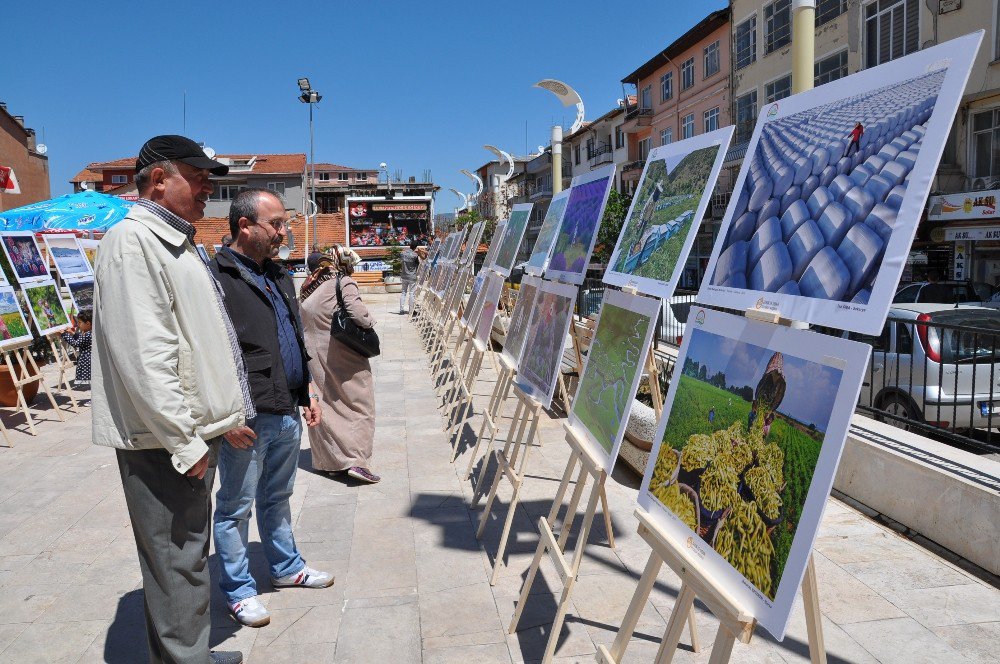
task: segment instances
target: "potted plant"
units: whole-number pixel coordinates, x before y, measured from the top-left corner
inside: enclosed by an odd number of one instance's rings
[[[387,248],[386,261],[389,265],[390,269],[383,272],[383,280],[385,287],[387,293],[399,293],[402,289],[401,283],[402,261],[401,257],[402,247],[398,246],[392,246]]]

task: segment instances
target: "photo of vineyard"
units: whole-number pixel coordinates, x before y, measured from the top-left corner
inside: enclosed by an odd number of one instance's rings
[[[842,378],[841,370],[697,329],[692,334],[681,371],[675,373],[679,381],[649,485],[649,494],[680,518],[755,587],[772,601],[779,586],[814,473]]]

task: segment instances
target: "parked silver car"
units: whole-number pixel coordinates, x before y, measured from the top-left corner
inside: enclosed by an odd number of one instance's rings
[[[848,337],[871,344],[873,349],[858,403],[897,417],[885,417],[885,421],[910,429],[905,420],[920,422],[943,429],[1000,428],[1000,311],[986,307],[933,304],[896,304],[891,307],[886,325],[878,337],[850,333]]]

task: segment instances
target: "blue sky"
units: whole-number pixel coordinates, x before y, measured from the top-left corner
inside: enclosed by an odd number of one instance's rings
[[[841,370],[783,353],[783,370],[786,380],[786,392],[777,410],[807,424],[812,423],[821,431],[826,431],[842,377]],[[708,377],[721,370],[725,373],[727,384],[739,387],[747,385],[755,389],[775,351],[701,330],[695,330],[688,349],[687,357],[707,366]]]
[[[147,137],[183,131],[182,97],[187,96],[186,134],[222,153],[308,152],[308,108],[297,100],[296,78],[306,75],[324,98],[315,111],[316,161],[368,168],[387,161],[390,171],[420,177],[427,168],[442,188],[437,197],[437,212],[452,211],[457,200],[448,187],[471,193],[472,183],[458,169],[474,169],[492,157],[480,146],[490,143],[516,155],[548,143],[552,123],[571,124],[576,109],[563,107],[551,93],[530,86],[542,78],[562,79],[580,92],[591,120],[611,109],[623,92],[619,81],[724,2],[636,1],[624,6],[589,0],[574,2],[375,2],[371,0],[312,2],[198,2],[90,4],[60,1],[6,4],[0,32],[7,56],[0,80],[0,98],[14,115],[23,115],[48,146],[53,196],[71,191],[67,181],[89,162],[135,155]]]

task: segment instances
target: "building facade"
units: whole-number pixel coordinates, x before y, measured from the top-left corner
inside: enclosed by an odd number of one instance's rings
[[[6,103],[0,102],[0,165],[12,169],[18,182],[19,194],[0,192],[0,212],[51,198],[48,157],[38,152],[35,130],[25,126],[24,116],[15,116],[8,112]]]
[[[614,188],[618,191],[622,191],[622,169],[629,160],[628,144],[624,130],[626,100],[621,100],[618,106],[591,122],[586,123],[574,133],[564,137],[563,160],[570,162],[572,178],[588,173],[597,168],[612,164],[616,165]],[[629,99],[634,104],[634,98]]]

